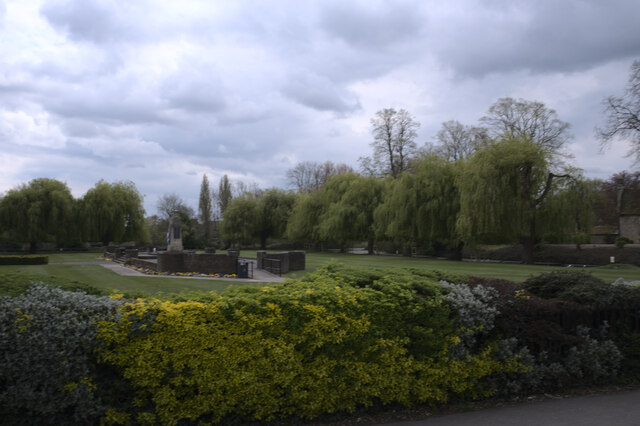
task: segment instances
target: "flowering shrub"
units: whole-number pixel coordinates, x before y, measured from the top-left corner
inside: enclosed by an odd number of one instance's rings
[[[134,408],[109,411],[108,419],[115,422],[125,419],[143,423],[175,424],[179,422],[216,421],[235,415],[237,421],[292,415],[308,418],[324,413],[355,410],[359,406],[396,402],[407,404],[429,401],[446,401],[450,395],[487,395],[491,391],[478,387],[479,379],[499,372],[524,370],[515,359],[495,360],[489,347],[470,354],[463,360],[453,358],[449,352],[459,341],[449,315],[449,309],[436,282],[395,280],[391,276],[381,277],[363,288],[336,272],[325,269],[309,276],[303,281],[259,288],[241,288],[218,296],[212,294],[206,302],[178,302],[143,300],[124,304],[119,322],[105,321],[100,324],[100,336],[108,345],[101,355],[103,362],[114,365],[136,390]]]
[[[93,351],[98,345],[94,321],[97,317],[106,320],[112,316],[120,302],[106,297],[99,297],[65,291],[36,283],[26,293],[14,298],[0,297],[0,383],[0,415],[3,423],[40,424],[58,424],[68,422],[84,423],[99,416],[106,409],[99,393]]]
[[[455,318],[460,327],[458,334],[460,338],[460,343],[456,347],[455,355],[462,358],[468,355],[469,351],[475,347],[477,343],[476,337],[482,335],[486,336],[494,327],[494,322],[495,318],[499,313],[495,306],[490,304],[497,296],[497,291],[489,287],[477,286],[471,287],[465,284],[452,284],[445,281],[440,281],[440,286],[449,292],[445,297],[448,302],[456,312]]]

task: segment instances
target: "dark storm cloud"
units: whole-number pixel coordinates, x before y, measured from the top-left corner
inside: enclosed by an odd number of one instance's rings
[[[433,43],[442,62],[452,67],[458,73],[465,76],[478,77],[492,72],[503,73],[525,70],[535,73],[542,72],[569,72],[591,67],[605,61],[640,55],[640,26],[637,21],[640,14],[640,2],[617,0],[604,2],[595,0],[568,0],[535,2],[493,1],[479,2],[470,14],[462,9],[446,20],[441,20],[435,30],[429,35],[438,43]]]

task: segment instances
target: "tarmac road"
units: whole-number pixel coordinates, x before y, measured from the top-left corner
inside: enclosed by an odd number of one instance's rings
[[[594,395],[582,396],[558,399],[549,399],[537,402],[523,403],[502,407],[483,409],[469,412],[430,417],[423,420],[388,423],[384,425],[407,426],[640,426],[640,390],[633,390]]]

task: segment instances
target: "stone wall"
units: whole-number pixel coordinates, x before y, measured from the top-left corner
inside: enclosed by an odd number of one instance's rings
[[[206,274],[222,273],[225,274],[237,274],[237,257],[224,254],[215,254],[175,253],[163,252],[165,253],[158,253],[157,262],[157,271],[173,273],[178,272],[196,272]]]
[[[640,216],[636,215],[620,215],[619,219],[620,227],[620,231],[619,235],[631,239],[635,243],[640,243]]]
[[[136,258],[130,258],[129,260],[128,258],[128,263],[134,266],[140,267],[152,270],[157,272],[157,263],[153,261]]]
[[[283,274],[293,271],[305,269],[306,255],[304,251],[281,252],[277,253],[268,253],[265,251],[257,251],[257,268],[262,269],[269,270],[275,263],[273,265],[269,262],[265,262],[265,259],[274,259],[279,261],[280,273]],[[271,272],[275,272],[272,269]]]

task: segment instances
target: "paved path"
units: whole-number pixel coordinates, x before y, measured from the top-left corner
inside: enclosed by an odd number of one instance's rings
[[[423,420],[388,423],[384,425],[405,426],[576,426],[640,426],[640,389],[632,391],[622,391],[596,395],[583,396],[559,399],[550,399],[542,401],[529,403],[523,403],[502,407],[485,409],[469,412],[430,417]]]
[[[60,264],[66,264],[85,265],[89,264],[102,266],[110,270],[119,275],[126,276],[158,277],[169,278],[179,278],[200,279],[242,282],[265,282],[279,283],[284,282],[288,279],[270,273],[264,270],[256,269],[254,263],[253,275],[253,279],[223,278],[202,277],[192,276],[153,275],[146,274],[112,261],[90,261],[88,262],[64,262]]]

